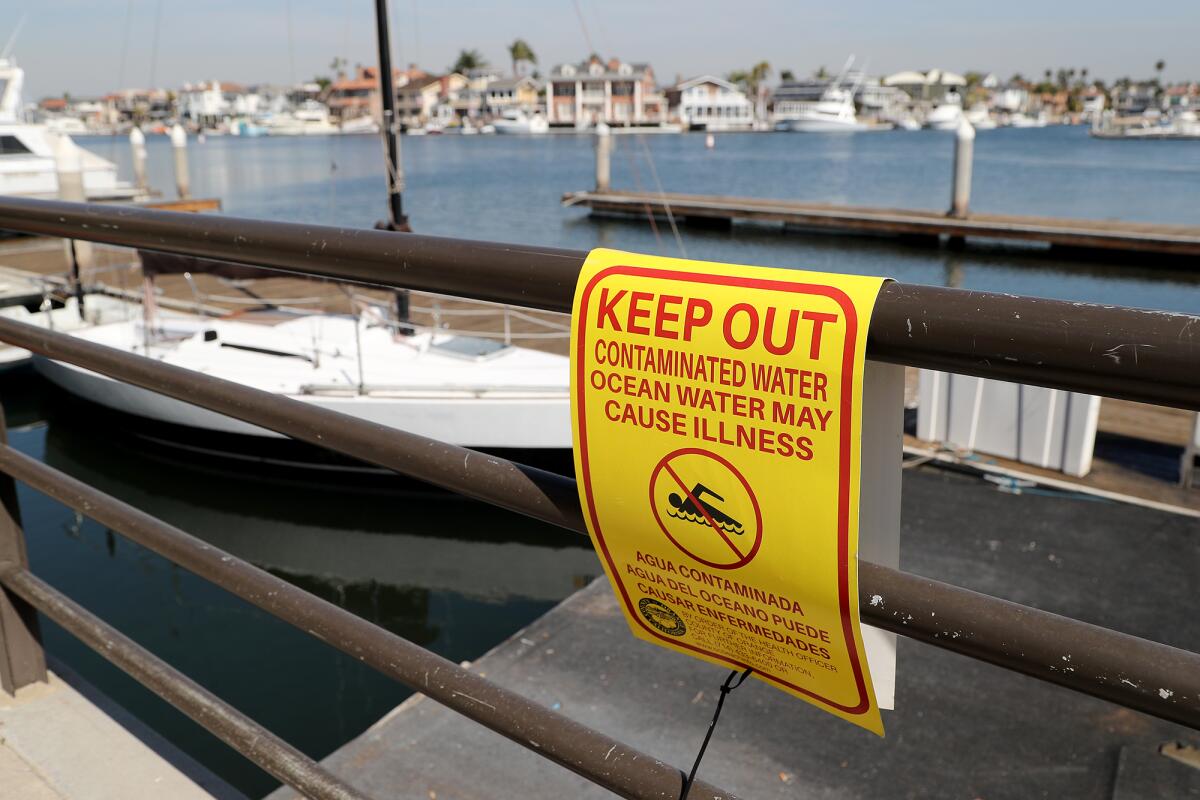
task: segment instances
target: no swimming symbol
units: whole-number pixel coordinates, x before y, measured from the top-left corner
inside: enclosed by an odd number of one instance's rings
[[[650,502],[653,514],[666,537],[682,552],[704,565],[720,569],[735,569],[746,565],[754,558],[761,544],[762,520],[758,502],[748,482],[729,461],[711,452],[697,448],[685,448],[666,455],[653,470],[650,481]]]

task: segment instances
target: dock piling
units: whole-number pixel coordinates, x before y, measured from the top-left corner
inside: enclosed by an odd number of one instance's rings
[[[174,156],[174,165],[177,189],[179,198],[187,200],[190,196],[190,185],[187,156],[187,134],[181,125],[177,123],[170,129],[170,138]]]
[[[952,191],[952,200],[949,216],[964,218],[968,215],[971,187],[975,130],[969,121],[963,118],[955,132],[955,144]]]
[[[68,136],[59,135],[55,141],[54,153],[59,195],[60,199],[71,202],[86,202],[82,153],[79,147],[73,143]],[[82,271],[91,268],[93,261],[92,242],[65,238],[64,243],[69,261],[72,267],[72,276],[77,282]]]
[[[596,162],[596,181],[595,192],[606,192],[610,190],[611,167],[612,137],[607,125],[597,128],[595,144]]]
[[[145,143],[145,136],[139,127],[135,126],[131,129],[129,138],[130,142],[135,183],[139,190],[146,191],[147,187],[146,163],[147,153]]]

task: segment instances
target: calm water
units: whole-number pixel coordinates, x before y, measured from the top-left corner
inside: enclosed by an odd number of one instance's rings
[[[204,471],[139,449],[120,431],[96,425],[86,408],[64,402],[27,371],[0,377],[0,392],[19,448],[454,660],[475,659],[600,571],[591,551],[570,536],[474,503],[416,489],[364,492],[261,481],[249,475]],[[309,754],[319,758],[367,727],[409,693],[361,665],[41,496],[21,489],[32,567],[45,579]],[[619,187],[755,196],[940,209],[948,203],[951,145],[949,134],[899,132],[855,136],[721,135],[710,152],[700,136],[617,137],[613,181]],[[590,138],[443,137],[405,138],[406,202],[415,229],[427,233],[581,248],[601,245],[673,255],[680,249],[665,225],[657,236],[644,221],[592,223],[582,212],[558,206],[562,192],[590,187],[594,165]],[[1092,141],[1080,127],[981,132],[976,145],[974,208],[988,211],[1200,224],[1200,144]],[[846,238],[806,238],[766,227],[737,227],[731,232],[681,230],[690,257],[890,276],[904,280],[1200,313],[1200,285],[1185,270],[1066,262],[993,248],[955,253]],[[368,227],[383,215],[381,145],[372,136],[312,139],[212,139],[190,147],[193,193],[221,198],[230,215]],[[274,782],[55,627],[47,626],[48,650],[233,784],[251,795],[269,791]],[[172,185],[169,147],[163,137],[150,137],[150,180],[161,189]],[[129,171],[126,141],[92,138],[83,144]]]

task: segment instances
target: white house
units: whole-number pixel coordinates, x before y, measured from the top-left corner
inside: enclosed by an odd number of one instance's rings
[[[178,95],[178,103],[181,114],[202,126],[214,126],[229,112],[229,105],[219,82],[212,81],[196,84],[185,84]]]
[[[749,130],[753,124],[753,104],[743,91],[729,81],[710,75],[704,75],[681,82],[667,91],[668,106],[671,113],[684,127],[707,130]]]

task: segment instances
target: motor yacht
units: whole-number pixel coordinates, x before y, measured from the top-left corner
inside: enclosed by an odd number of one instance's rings
[[[307,100],[295,109],[272,115],[266,122],[266,128],[269,135],[276,136],[325,135],[338,133],[340,129],[331,121],[328,109],[325,105],[313,100]]]
[[[497,134],[543,134],[549,132],[549,122],[539,113],[530,114],[518,109],[507,110],[499,119],[494,120],[492,124]]]
[[[952,89],[946,92],[946,96],[928,112],[925,118],[925,127],[935,130],[956,130],[963,117],[962,100],[960,95]]]
[[[0,195],[56,199],[59,193],[55,156],[57,147],[76,151],[82,168],[84,189],[88,200],[131,200],[141,194],[135,186],[118,181],[116,164],[78,146],[66,133],[56,133],[45,125],[26,122],[23,118],[21,93],[25,73],[12,58],[0,58]]]
[[[810,103],[792,103],[777,113],[784,129],[793,132],[854,132],[866,130],[869,126],[857,119],[851,91],[834,86],[826,90],[818,101]]]

